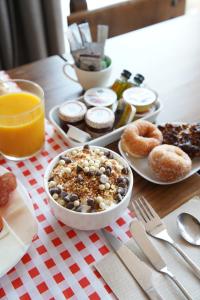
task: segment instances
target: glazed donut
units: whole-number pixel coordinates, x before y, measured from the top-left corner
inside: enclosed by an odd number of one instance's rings
[[[154,148],[151,152],[148,158],[148,162],[150,167],[154,173],[157,178],[161,180],[166,182],[175,181],[184,177],[190,172],[192,164],[190,157],[182,150],[178,147],[171,145],[164,144]]]
[[[153,148],[161,144],[162,140],[162,134],[158,128],[153,124],[147,121],[143,120],[137,120],[129,125],[124,131],[124,132],[121,138],[121,145],[123,150],[129,154],[134,157],[144,157],[148,155]]]

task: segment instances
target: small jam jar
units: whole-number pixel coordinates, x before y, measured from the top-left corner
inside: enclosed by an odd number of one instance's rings
[[[117,94],[112,90],[108,88],[96,87],[97,88],[92,88],[86,91],[86,92],[84,95],[84,100],[87,106],[90,107],[107,107],[113,109],[116,105],[115,106],[117,99]]]
[[[82,129],[84,126],[84,119],[87,109],[85,104],[79,101],[75,100],[71,100],[64,103],[59,107],[59,111],[58,113],[62,129],[63,128],[66,132],[69,128],[68,129],[68,124],[74,125],[80,129]]]
[[[87,127],[87,132],[91,134],[94,137],[98,137],[112,130],[115,118],[113,111],[111,109],[104,107],[94,107],[89,109],[88,110],[86,114],[85,119],[85,120]]]
[[[144,113],[150,111],[150,110],[154,105],[158,97],[158,95],[152,90],[145,88],[137,87],[133,87],[124,91],[123,96],[124,102],[134,106],[136,108],[136,112],[139,113]]]

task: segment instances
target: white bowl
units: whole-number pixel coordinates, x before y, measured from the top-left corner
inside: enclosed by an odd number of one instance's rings
[[[104,211],[98,212],[89,213],[72,211],[62,206],[55,201],[52,197],[49,192],[48,185],[48,181],[51,172],[54,167],[57,163],[60,156],[72,151],[70,148],[55,157],[50,163],[45,173],[44,178],[44,186],[49,199],[49,203],[56,218],[68,226],[81,230],[96,230],[105,227],[110,224],[119,217],[124,211],[127,207],[131,198],[133,185],[133,177],[132,172],[127,162],[118,154],[111,150],[109,150],[114,156],[114,158],[118,160],[123,166],[128,168],[129,172],[129,179],[130,181],[127,193],[126,194],[120,203]],[[90,146],[91,149],[98,148],[102,150],[108,150],[108,149],[101,147],[94,146]],[[82,147],[75,147],[74,149],[82,149]]]

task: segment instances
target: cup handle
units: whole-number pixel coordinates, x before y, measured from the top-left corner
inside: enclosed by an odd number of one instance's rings
[[[68,63],[64,64],[63,69],[63,73],[71,80],[77,83],[79,83],[77,79],[72,77],[72,76],[68,74],[66,70],[65,70],[67,66],[68,66],[74,69],[74,64],[67,62]]]

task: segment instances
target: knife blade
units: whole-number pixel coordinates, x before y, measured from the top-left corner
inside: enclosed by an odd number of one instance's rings
[[[141,222],[140,222],[137,220],[133,220],[130,225],[130,229],[133,238],[137,244],[142,250],[153,266],[159,271],[160,271],[166,267],[166,264],[162,257],[160,255],[158,251],[148,237],[144,227]]]
[[[106,239],[123,264],[127,269],[131,275],[132,275],[143,290],[151,300],[161,300],[163,299],[155,289],[152,282],[152,273],[151,269],[132,252],[128,247],[115,237],[111,234],[103,230],[103,234]]]

